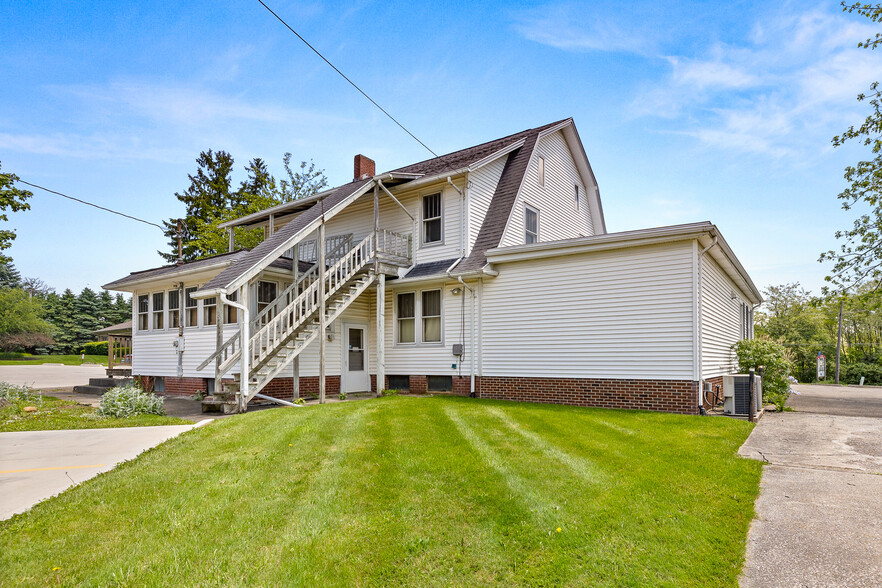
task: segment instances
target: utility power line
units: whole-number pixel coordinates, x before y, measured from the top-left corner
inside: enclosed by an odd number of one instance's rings
[[[257,1],[295,35],[308,47],[359,92],[390,119],[403,130],[434,156],[438,158],[438,155],[381,106],[333,64],[322,54],[265,3],[261,0]]]
[[[157,227],[161,230],[165,231],[164,227],[155,223],[127,214],[102,206],[49,189],[20,179],[15,181],[27,185],[77,202],[86,205],[133,220],[149,225]]]

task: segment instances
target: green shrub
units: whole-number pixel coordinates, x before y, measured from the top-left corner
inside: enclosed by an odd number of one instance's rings
[[[343,401],[346,400],[347,396],[347,393],[345,392],[340,392],[338,396],[339,400]]]
[[[842,364],[840,367],[840,383],[847,384],[859,384],[861,377],[865,378],[865,384],[872,385],[882,384],[882,365],[870,363],[855,363],[853,364]],[[828,375],[835,375],[835,373],[831,374],[828,371]]]
[[[85,353],[87,355],[108,355],[108,341],[100,341],[98,342],[90,342],[85,344],[81,353]]]
[[[106,417],[126,418],[135,415],[146,414],[165,415],[165,410],[163,405],[164,399],[153,394],[145,392],[132,383],[127,385],[113,388],[102,396],[97,414]]]
[[[786,348],[779,343],[768,339],[741,340],[731,347],[737,355],[740,373],[746,373],[752,368],[756,370],[763,365],[764,371],[762,383],[764,403],[774,403],[778,411],[782,411],[790,392],[790,383],[788,379],[792,368],[792,364]]]
[[[28,402],[38,401],[42,399],[33,393],[27,386],[20,386],[0,381],[0,399],[11,402],[23,401]]]
[[[382,392],[382,396],[392,396],[397,395],[401,392],[397,389],[384,389]]]

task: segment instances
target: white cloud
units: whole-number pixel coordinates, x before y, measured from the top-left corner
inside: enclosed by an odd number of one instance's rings
[[[514,14],[515,29],[528,39],[552,47],[569,51],[595,51],[645,53],[650,51],[655,43],[655,33],[648,27],[642,29],[634,26],[633,20],[623,19],[624,25],[607,18],[589,17],[590,10],[573,4],[547,4]]]
[[[753,28],[752,34],[740,44],[715,44],[697,55],[665,57],[670,69],[661,82],[642,88],[629,110],[632,115],[670,118],[678,128],[674,131],[695,137],[706,145],[727,150],[768,155],[777,158],[802,158],[807,148],[824,149],[831,136],[855,120],[863,111],[854,99],[859,92],[866,90],[882,69],[882,55],[858,48],[857,43],[875,31],[851,16],[814,9],[799,14],[781,13],[775,18],[767,16]]]

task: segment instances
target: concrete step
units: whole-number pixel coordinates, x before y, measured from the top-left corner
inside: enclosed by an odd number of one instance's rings
[[[230,401],[209,396],[202,400],[201,404],[203,413],[218,412],[224,414],[234,414],[238,412],[238,406],[235,400]]]
[[[131,378],[89,378],[89,386],[93,386],[110,388],[132,384],[134,380]]]
[[[110,387],[96,386],[88,385],[86,386],[75,386],[73,390],[76,393],[89,394],[102,395],[112,389]]]

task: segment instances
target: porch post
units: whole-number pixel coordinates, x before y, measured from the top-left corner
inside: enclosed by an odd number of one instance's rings
[[[225,305],[221,296],[216,296],[216,351],[221,349],[224,342],[223,332],[225,313]],[[221,356],[219,355],[216,360],[215,365],[215,392],[218,392],[220,387],[220,372]]]
[[[376,292],[376,316],[377,320],[376,331],[376,387],[375,396],[379,396],[385,387],[385,352],[385,274],[379,273]]]
[[[325,378],[326,362],[325,353],[326,355],[326,325],[325,282],[325,227],[323,218],[321,223],[318,228],[317,243],[317,252],[318,274],[319,284],[318,288],[319,298],[319,373],[319,401],[321,405],[325,402],[326,384]]]
[[[229,227],[228,230],[228,237],[229,243],[228,248],[228,252],[233,252],[234,250],[234,227]]]
[[[299,269],[299,250],[300,246],[298,242],[293,248],[293,257],[292,270],[294,287],[292,293],[292,302],[299,294],[298,288],[296,286],[300,278]],[[293,399],[297,399],[300,398],[300,385],[299,381],[300,377],[299,355],[293,359]]]

